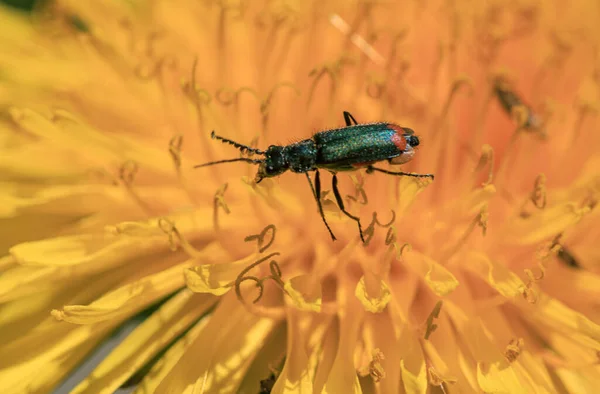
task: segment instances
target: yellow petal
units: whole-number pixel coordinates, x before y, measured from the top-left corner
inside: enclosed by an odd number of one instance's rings
[[[209,293],[219,296],[228,292],[233,286],[240,272],[260,258],[258,254],[252,254],[242,259],[231,262],[208,264],[192,267],[184,271],[186,284],[190,290],[199,293]]]
[[[366,314],[364,327],[362,335],[364,339],[369,363],[363,371],[370,372],[371,363],[373,360],[372,353],[372,349],[379,349],[385,358],[379,361],[379,365],[386,374],[379,382],[378,387],[381,393],[396,393],[400,392],[401,377],[400,364],[402,355],[397,350],[400,345],[399,339],[396,335],[394,324],[389,313],[380,313],[378,314]]]
[[[203,319],[192,327],[187,333],[172,346],[168,350],[152,367],[135,390],[134,394],[144,394],[157,392],[158,387],[184,354],[188,352],[190,348],[209,322],[209,319]]]
[[[102,339],[115,327],[123,321],[116,319],[107,323],[91,326],[75,326],[56,322],[52,325],[44,325],[39,329],[35,329],[26,337],[22,337],[17,346],[10,347],[0,347],[0,393],[50,392],[74,368],[79,364],[98,343]],[[10,345],[17,345],[16,341]],[[60,363],[55,361],[61,359]]]
[[[509,394],[519,392],[522,390],[522,386],[513,370],[506,361],[501,360],[490,364],[486,364],[481,362],[477,362],[477,379],[480,387],[485,393],[502,394]]]
[[[452,292],[458,285],[458,281],[451,272],[431,258],[417,252],[411,251],[410,253],[406,253],[405,259],[407,267],[421,277],[431,290],[437,295],[441,297],[445,296]]]
[[[90,375],[75,388],[72,393],[88,392],[103,393],[112,393],[116,390],[131,376],[148,362],[158,353],[179,335],[200,318],[217,300],[211,296],[196,295],[185,289],[166,302],[140,325],[124,340],[92,371]]]
[[[288,309],[288,316],[287,321],[288,327],[287,354],[284,367],[279,376],[276,383],[271,392],[272,394],[295,393],[313,393],[313,388],[314,370],[310,368],[308,354],[306,353],[307,337],[311,333],[305,330],[311,326],[302,322],[310,323],[310,315],[292,309]]]
[[[557,368],[556,373],[560,378],[569,392],[572,393],[596,393],[600,384],[600,380],[597,369],[591,368],[587,370],[575,370],[563,368]]]
[[[313,361],[316,357],[317,361],[314,383],[313,387],[315,392],[323,392],[335,360],[338,349],[339,338],[339,325],[337,319],[332,319],[328,323],[324,325],[326,331],[317,339],[320,339],[313,344],[314,348],[311,358]]]
[[[132,237],[98,234],[67,236],[32,242],[22,243],[11,248],[10,252],[21,265],[58,267],[86,265],[90,271],[111,268],[128,259],[168,247],[168,240],[164,233],[151,237]]]
[[[509,299],[522,296],[522,289],[524,285],[523,281],[515,274],[508,269],[506,265],[490,259],[487,255],[480,253],[470,253],[465,263],[465,268],[476,274],[489,284],[493,288],[497,290],[501,295]]]
[[[314,281],[314,275],[302,275],[289,279],[291,280],[285,282],[284,289],[289,296],[294,306],[301,310],[308,311],[320,312],[322,303],[321,287],[320,283]]]
[[[419,194],[430,184],[433,182],[427,178],[400,177],[398,184],[398,189],[399,187],[401,197],[398,202],[396,213],[401,217],[406,213],[408,209],[416,199]]]
[[[53,310],[52,314],[56,319],[78,324],[90,324],[112,319],[118,316],[130,315],[157,301],[184,286],[183,270],[191,266],[195,261],[190,260],[182,264],[177,265],[171,268],[146,277],[112,291],[88,305],[67,305],[61,310]]]
[[[477,364],[477,381],[482,391],[493,393],[504,393],[508,394],[521,392],[522,385],[516,375],[512,368],[498,348],[491,340],[491,335],[485,328],[478,319],[473,319],[464,329],[462,339],[466,344]]]
[[[580,313],[566,306],[557,300],[542,295],[538,303],[534,305],[524,305],[525,311],[524,317],[539,322],[544,326],[567,335],[571,340],[580,344],[589,349],[600,351],[600,325],[596,324]]]
[[[277,322],[270,319],[257,317],[246,310],[240,303],[232,291],[221,297],[217,308],[211,317],[209,322],[201,334],[177,363],[159,386],[156,392],[172,392],[183,393],[202,392],[202,387],[205,393],[215,392],[228,393],[235,393],[256,354]]]
[[[534,390],[541,394],[550,394],[555,392],[555,387],[551,377],[548,372],[548,369],[542,359],[528,351],[524,350],[519,356],[518,360],[513,365],[513,369],[521,381],[526,381],[532,392]]]
[[[362,393],[358,378],[354,364],[354,350],[357,341],[363,314],[362,309],[356,298],[350,297],[347,305],[342,306],[349,309],[339,317],[340,330],[339,341],[336,355],[323,392],[332,394],[337,393]]]
[[[541,210],[537,211],[529,217],[525,218],[518,217],[511,222],[508,228],[511,229],[506,234],[507,240],[515,242],[519,244],[529,244],[538,243],[553,237],[576,224],[590,211],[590,207],[584,208],[580,208],[574,203],[564,203]]]
[[[403,385],[407,394],[425,394],[428,387],[427,373],[426,366],[421,346],[417,337],[410,328],[405,328],[399,341],[401,348],[398,350],[401,358],[400,367]]]
[[[273,372],[277,376],[281,376],[283,364],[281,364],[285,357],[286,353],[284,353],[282,348],[285,347],[288,333],[287,324],[279,324],[272,332],[269,336],[266,341],[253,360],[245,375],[243,380],[239,386],[238,393],[255,393],[260,386],[261,380],[268,379]]]
[[[372,280],[377,282],[379,288],[369,291],[368,292],[365,282],[365,276],[363,275],[358,282],[355,290],[355,294],[365,309],[366,310],[373,313],[379,313],[383,311],[391,299],[391,293],[385,281],[375,278]]]

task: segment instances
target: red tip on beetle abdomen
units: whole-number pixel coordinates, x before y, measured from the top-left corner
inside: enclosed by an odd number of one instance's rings
[[[405,132],[403,128],[397,125],[393,124],[387,124],[388,128],[396,132],[392,135],[391,139],[394,144],[399,150],[403,152],[406,150],[407,144],[406,138],[404,136]]]

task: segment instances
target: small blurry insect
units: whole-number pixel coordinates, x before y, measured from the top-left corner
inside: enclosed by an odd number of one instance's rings
[[[420,174],[404,172],[394,172],[375,167],[373,163],[386,160],[393,165],[408,163],[415,155],[415,148],[420,144],[419,139],[411,129],[388,123],[359,124],[349,112],[344,112],[346,127],[319,132],[312,137],[286,146],[272,145],[265,150],[256,149],[216,135],[213,130],[210,137],[232,145],[244,153],[263,155],[265,158],[257,159],[243,157],[216,161],[194,166],[198,168],[217,164],[241,161],[259,165],[255,180],[256,184],[264,179],[277,176],[289,170],[306,175],[322,219],[333,240],[337,240],[324,216],[321,200],[321,186],[319,169],[328,170],[332,175],[332,188],[339,208],[349,218],[357,222],[361,239],[364,243],[363,232],[359,218],[346,211],[338,187],[337,172],[350,171],[366,168],[366,173],[381,172],[389,175],[434,178],[433,174]],[[308,173],[315,170],[314,186]]]
[[[276,373],[271,373],[268,378],[264,379],[260,381],[260,389],[259,394],[270,394],[276,382],[277,378],[275,374]]]
[[[544,136],[544,123],[541,117],[529,106],[524,103],[521,99],[511,88],[508,82],[499,76],[494,82],[494,92],[504,110],[510,115],[513,116],[513,111],[519,108],[524,108],[526,117],[522,126],[524,130],[535,131],[539,131],[541,136]]]
[[[557,256],[565,265],[571,268],[578,269],[582,267],[572,253],[568,249],[563,246],[558,252]]]

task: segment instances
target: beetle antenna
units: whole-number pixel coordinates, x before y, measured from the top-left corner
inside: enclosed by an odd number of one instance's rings
[[[194,166],[193,168],[199,168],[212,165],[224,163],[237,162],[241,161],[253,164],[259,164],[264,162],[264,160],[253,159],[245,158],[236,158],[234,159],[230,159],[215,161],[207,163]]]
[[[211,133],[211,137],[212,139],[216,139],[228,144],[232,145],[237,148],[243,153],[247,152],[251,152],[257,154],[265,154],[265,151],[260,150],[243,144],[238,143],[232,140],[216,135],[214,129]]]

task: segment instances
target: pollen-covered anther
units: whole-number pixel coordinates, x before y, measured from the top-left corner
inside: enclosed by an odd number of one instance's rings
[[[524,341],[522,337],[517,339],[512,339],[506,347],[504,351],[504,355],[506,359],[510,364],[517,360],[522,351],[524,346]]]
[[[158,226],[168,237],[171,252],[172,251],[177,251],[180,246],[190,257],[198,257],[201,255],[199,251],[192,246],[185,238],[177,228],[173,222],[167,218],[160,218],[158,221]]]
[[[369,374],[372,378],[375,383],[379,382],[386,377],[385,371],[381,362],[386,358],[383,353],[379,348],[375,348],[372,352],[372,359],[369,364]]]
[[[169,151],[177,172],[179,173],[180,171],[182,159],[181,158],[181,154],[183,139],[183,135],[177,135],[172,137],[169,143]]]
[[[219,208],[222,208],[226,214],[230,214],[230,210],[224,199],[224,195],[228,187],[228,183],[224,183],[215,193],[213,204],[213,225],[216,231],[219,229],[218,216],[218,212]]]
[[[138,164],[134,161],[128,160],[119,167],[118,174],[119,183],[122,184],[125,189],[129,195],[139,206],[146,214],[152,215],[153,211],[139,196],[134,190],[132,186],[136,176],[139,169]]]
[[[543,264],[539,263],[540,272],[539,276],[535,276],[533,272],[529,269],[525,269],[524,272],[528,279],[527,283],[521,286],[521,293],[528,303],[533,304],[537,303],[538,299],[538,292],[534,288],[535,283],[543,279],[545,275],[545,268]]]

